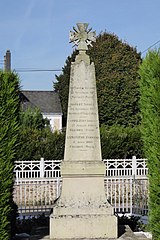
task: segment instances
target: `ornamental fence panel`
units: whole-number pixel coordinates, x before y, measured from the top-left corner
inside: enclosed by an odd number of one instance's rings
[[[61,192],[62,182],[61,174],[60,169],[62,160],[44,160],[42,157],[40,160],[34,161],[16,161],[14,171],[15,175],[14,192],[14,200],[18,206],[18,208],[20,215],[37,215],[44,213],[49,215],[53,207],[54,202],[59,196]],[[106,166],[106,175],[104,179],[104,184],[107,198],[114,208],[115,213],[123,213],[134,214],[147,215],[148,209],[148,182],[147,173],[148,175],[147,160],[145,159],[137,159],[135,156],[131,159],[105,159],[103,160]]]

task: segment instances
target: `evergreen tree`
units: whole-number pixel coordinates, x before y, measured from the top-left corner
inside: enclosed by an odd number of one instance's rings
[[[96,73],[97,89],[98,100],[99,114],[100,124],[105,124],[111,126],[117,124],[124,126],[133,126],[139,124],[139,113],[138,102],[139,98],[138,83],[138,76],[137,71],[141,60],[140,56],[135,49],[131,47],[126,43],[124,43],[118,39],[118,37],[113,34],[109,34],[105,32],[97,36],[97,41],[93,43],[93,47],[89,49],[88,53],[91,59],[95,64]],[[71,62],[73,62],[77,53],[75,50],[71,56],[67,58],[62,74],[60,76],[56,76],[57,81],[54,85],[55,90],[57,90],[59,94],[62,106],[63,115],[64,119],[64,127],[66,123],[67,112],[68,98],[69,87],[70,69]]]
[[[66,126],[67,112],[68,104],[69,86],[70,77],[71,63],[75,61],[75,58],[78,52],[76,51],[74,51],[71,56],[71,58],[69,55],[65,63],[65,65],[62,70],[62,74],[61,74],[58,76],[56,75],[57,82],[55,83],[54,84],[54,88],[58,93],[60,98],[61,104],[63,115],[63,119],[62,119],[64,128]]]
[[[105,159],[113,159],[117,158],[121,159],[126,158],[130,159],[134,156],[138,157],[136,158],[141,158],[143,155],[143,144],[141,139],[140,126],[136,126],[132,128],[130,127],[124,127],[119,125],[107,126],[102,125],[100,129],[101,140],[102,158]]]
[[[141,76],[140,85],[140,94],[141,92],[140,101],[140,106],[142,118],[142,136],[144,144],[144,149],[145,155],[148,160],[149,176],[149,222],[153,236],[154,240],[160,240],[160,50],[156,51],[150,51],[147,55],[145,59],[144,59],[140,68],[140,78]]]
[[[138,102],[139,98],[138,81],[138,68],[141,61],[140,54],[137,53],[136,49],[123,42],[119,40],[117,36],[113,34],[102,33],[98,37],[96,43],[93,44],[93,48],[91,48],[89,52],[91,57],[91,61],[95,63],[97,86],[98,103],[99,109],[99,114],[100,124],[105,124],[110,126],[118,124],[125,127],[128,126],[136,126],[139,122],[139,113]]]
[[[16,156],[18,161],[19,160],[39,160],[42,156],[46,159],[63,159],[64,145],[64,133],[59,132],[57,131],[53,133],[50,128],[49,121],[50,120],[44,119],[39,109],[33,109],[29,108],[25,111],[21,111],[20,118],[20,124],[19,145],[19,150]]]
[[[16,151],[17,147],[17,141],[19,126],[18,127],[19,105],[19,81],[17,76],[13,73],[6,73],[0,72],[0,233],[1,239],[6,240],[10,239],[11,235],[11,223],[13,214],[13,195],[12,197],[13,190],[13,181],[14,177],[13,172],[15,156]]]
[[[20,122],[21,130],[28,128],[40,130],[44,129],[47,126],[49,126],[49,121],[46,117],[44,120],[42,113],[41,114],[40,109],[36,108],[32,109],[33,108],[28,108],[24,111],[21,111],[20,114]]]

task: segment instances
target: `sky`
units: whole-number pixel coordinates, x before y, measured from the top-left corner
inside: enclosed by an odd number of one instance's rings
[[[101,32],[105,31],[109,33],[114,33],[123,41],[128,43],[131,47],[136,47],[138,52],[144,52],[141,57],[145,57],[146,51],[144,51],[154,44],[156,48],[160,47],[160,0],[13,0],[0,0],[0,68],[3,68],[3,61],[6,50],[10,49],[12,58],[11,65],[13,70],[18,73],[21,83],[22,90],[53,90],[53,84],[56,80],[55,75],[59,75],[61,71],[50,71],[22,72],[22,69],[55,70],[61,70],[63,67],[68,56],[72,54],[73,48],[69,41],[69,31],[80,22],[89,23],[89,27],[96,31],[97,36]]]

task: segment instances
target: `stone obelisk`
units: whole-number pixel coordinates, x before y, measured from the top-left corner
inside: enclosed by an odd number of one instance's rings
[[[89,56],[85,53],[91,43],[91,42],[96,40],[95,36],[95,32],[91,32],[91,29],[87,30],[89,24],[83,23],[78,23],[76,28],[70,32],[70,40],[78,46],[79,53],[76,58],[75,62],[71,66],[68,111],[64,160],[61,167],[61,172],[63,180],[62,191],[60,197],[53,208],[53,213],[50,218],[50,239],[86,239],[117,238],[117,219],[114,215],[112,206],[108,202],[106,198],[104,186],[105,166],[102,161],[101,152],[98,114],[97,97],[96,87],[95,70],[94,64],[90,62]]]

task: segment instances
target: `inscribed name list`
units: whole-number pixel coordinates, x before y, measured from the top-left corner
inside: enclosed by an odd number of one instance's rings
[[[88,65],[82,61],[80,64],[74,66],[71,72],[70,87],[68,111],[67,127],[66,140],[65,159],[72,160],[97,160],[101,158],[100,153],[100,149],[99,128],[98,113],[97,100],[96,85],[94,68],[94,64]]]

